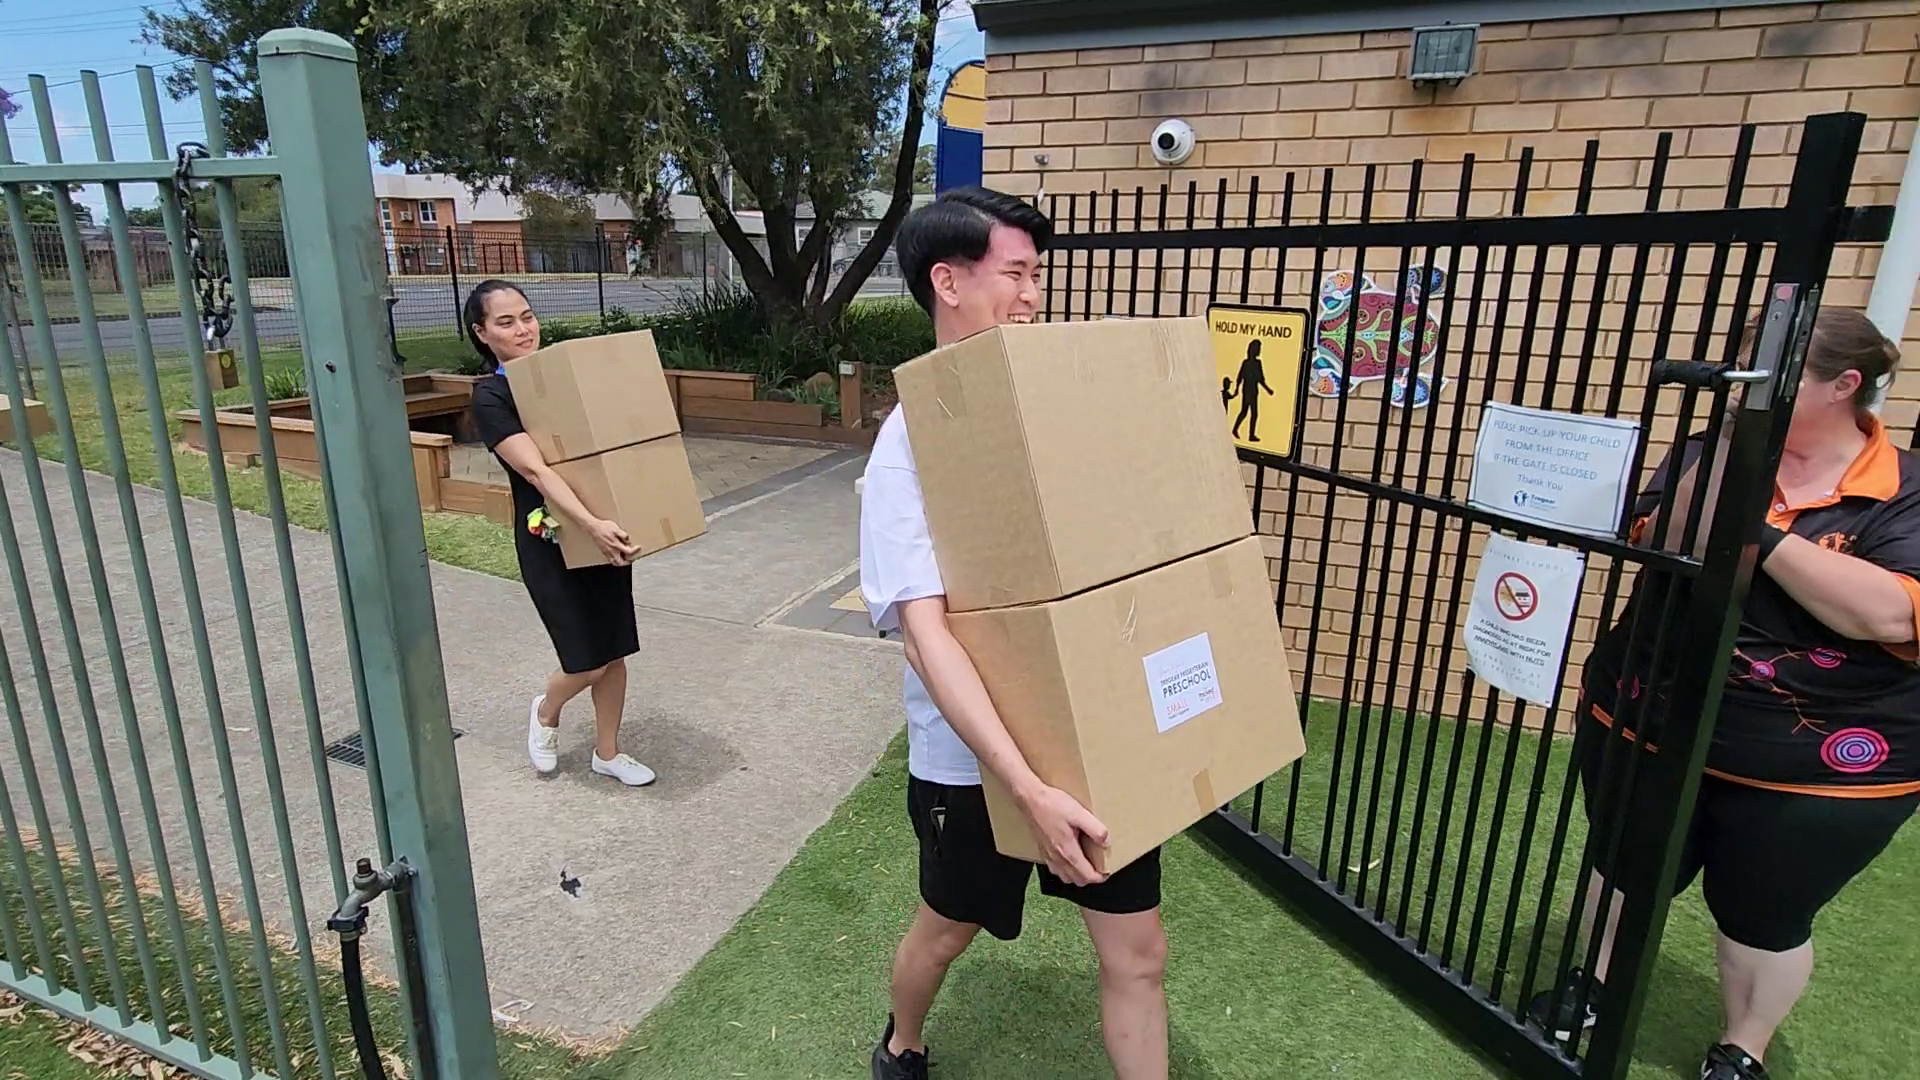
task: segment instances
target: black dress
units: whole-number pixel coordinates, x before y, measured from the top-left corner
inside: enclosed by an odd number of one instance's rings
[[[638,651],[631,566],[601,565],[568,570],[557,543],[533,535],[527,528],[528,515],[545,504],[542,495],[528,480],[502,460],[509,477],[514,510],[513,533],[522,580],[551,638],[563,673],[576,674],[592,671]],[[498,456],[498,443],[524,431],[507,378],[498,374],[476,383],[471,408],[483,443]]]

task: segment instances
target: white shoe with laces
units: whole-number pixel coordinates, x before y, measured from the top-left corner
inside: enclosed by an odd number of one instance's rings
[[[540,709],[546,697],[544,693],[533,698],[529,714],[528,752],[533,766],[539,774],[548,775],[557,769],[558,727],[548,727],[540,722]]]
[[[595,751],[592,756],[591,767],[594,773],[615,778],[628,786],[639,787],[653,783],[657,777],[654,771],[625,753],[618,754],[610,761],[602,760]]]

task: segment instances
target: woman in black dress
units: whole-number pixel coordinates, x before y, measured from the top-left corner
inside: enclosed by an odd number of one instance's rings
[[[563,479],[548,467],[533,440],[525,433],[502,365],[540,348],[540,324],[522,290],[507,281],[487,280],[475,287],[464,304],[463,318],[470,341],[486,363],[491,376],[476,384],[471,405],[480,435],[508,472],[513,501],[515,546],[522,579],[558,654],[559,669],[548,677],[544,692],[534,698],[529,711],[528,750],[534,769],[545,776],[557,768],[558,726],[562,708],[576,695],[589,688],[597,721],[591,770],[636,787],[654,782],[655,772],[619,750],[618,741],[627,684],[626,657],[638,651],[631,562],[638,550],[618,525],[589,513]],[[598,566],[568,570],[554,537],[551,511],[568,527],[587,531],[611,561]]]

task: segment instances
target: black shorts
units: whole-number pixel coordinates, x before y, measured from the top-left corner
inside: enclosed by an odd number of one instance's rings
[[[1079,888],[1061,880],[1044,867],[997,852],[982,786],[942,786],[909,775],[908,810],[919,845],[920,897],[935,913],[956,922],[980,925],[996,938],[1007,941],[1019,937],[1029,879],[1037,868],[1042,894],[1067,900],[1086,910],[1109,914],[1132,914],[1153,910],[1160,905],[1161,881],[1160,849],[1155,849],[1098,884]]]
[[[1780,792],[1709,776],[1702,778],[1674,890],[1677,895],[1702,875],[1704,897],[1721,933],[1736,943],[1762,951],[1785,952],[1810,941],[1815,915],[1884,850],[1902,825],[1920,809],[1920,795],[1879,798],[1844,798]],[[1604,862],[1607,853],[1599,832],[1612,828],[1609,800],[1598,795],[1604,746],[1618,742],[1605,782],[1610,792],[1620,789],[1633,745],[1584,712],[1575,750],[1582,776],[1588,820],[1595,839],[1596,865],[1613,886],[1630,895],[1647,884],[1644,873],[1624,872],[1617,877]],[[1625,816],[1617,851],[1647,853],[1662,843],[1668,822],[1642,810],[1645,800],[1634,800]],[[1634,772],[1635,790],[1643,790],[1645,761]]]

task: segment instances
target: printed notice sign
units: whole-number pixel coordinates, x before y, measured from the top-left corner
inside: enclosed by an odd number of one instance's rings
[[[1252,307],[1215,304],[1209,307],[1208,316],[1223,407],[1237,446],[1289,458],[1293,452],[1297,403],[1309,327],[1309,314],[1303,310]]]
[[[1583,553],[1527,543],[1496,534],[1490,536],[1479,566],[1468,614],[1466,645],[1470,665],[1479,677],[1507,694],[1547,707],[1553,704],[1568,633],[1584,576],[1585,560]]]
[[[1484,407],[1477,439],[1468,502],[1474,506],[1515,518],[1600,537],[1613,537],[1619,527],[1627,493],[1632,460],[1639,436],[1638,425],[1628,421],[1527,408],[1494,402]]]
[[[1222,696],[1208,634],[1203,633],[1144,657],[1145,672],[1158,730],[1163,733],[1221,704]]]

